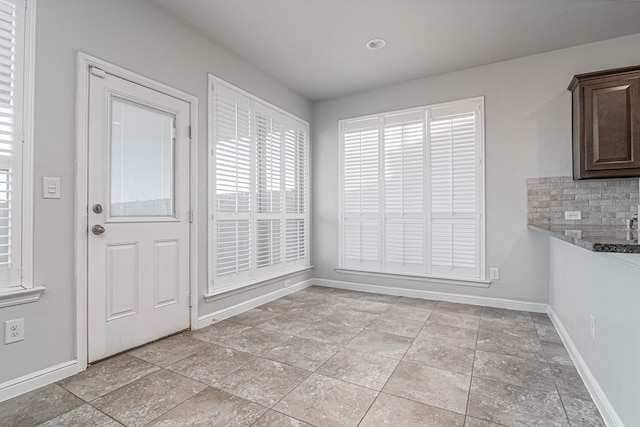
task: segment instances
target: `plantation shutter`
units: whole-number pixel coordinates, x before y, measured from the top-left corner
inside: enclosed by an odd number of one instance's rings
[[[212,79],[210,130],[212,136],[210,142],[212,157],[211,168],[212,190],[210,194],[212,228],[210,248],[211,254],[209,295],[219,293],[300,271],[309,266],[308,155],[308,124],[296,119],[261,100],[229,85]]]
[[[286,212],[286,243],[286,261],[288,265],[303,265],[307,259],[308,208],[306,204],[307,190],[307,155],[306,151],[308,135],[308,125],[287,117],[285,118],[284,153],[284,181],[286,196],[285,208]]]
[[[15,20],[16,10],[14,2],[1,0],[0,3],[0,156],[3,160],[2,169],[8,168],[9,165],[4,160],[11,157],[14,143],[14,129],[13,125],[14,111],[14,92],[15,44],[16,40],[15,29]]]
[[[480,183],[479,174],[480,146],[480,128],[478,120],[481,105],[477,102],[460,102],[455,104],[428,109],[430,164],[430,183],[429,194],[431,199],[430,222],[430,233],[431,273],[435,275],[443,275],[457,277],[480,277],[480,211],[479,207]]]
[[[426,225],[424,184],[425,176],[424,110],[384,116],[384,218],[384,246],[385,270],[405,272],[426,273],[425,232]]]
[[[213,199],[214,209],[214,229],[213,236],[215,248],[213,263],[214,282],[219,286],[249,278],[253,267],[253,228],[251,211],[254,203],[252,196],[253,181],[252,172],[254,162],[251,137],[252,125],[249,98],[221,85],[216,85],[213,95],[213,143],[215,191]]]
[[[256,265],[257,269],[274,270],[283,262],[283,252],[282,195],[282,141],[283,127],[281,114],[269,108],[258,103],[254,103],[256,167],[256,230]]]
[[[343,266],[359,269],[381,269],[380,238],[380,206],[381,196],[379,175],[380,171],[380,155],[379,151],[380,135],[380,120],[376,118],[345,123],[343,131],[343,216],[342,220],[343,234]]]
[[[24,23],[24,4],[17,8],[17,1],[0,0],[0,286],[14,286],[21,283],[21,240],[22,170],[22,125],[21,121],[22,111],[23,84],[21,71],[23,51],[18,46],[23,49],[24,35],[18,32],[16,26],[18,22]]]

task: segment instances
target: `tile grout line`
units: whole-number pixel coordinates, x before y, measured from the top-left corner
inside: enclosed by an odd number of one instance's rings
[[[151,362],[147,362],[156,365],[162,370],[173,373],[187,379],[202,384],[206,388],[202,390],[159,415],[148,423],[144,425],[150,424],[170,411],[180,406],[197,395],[203,392],[209,388],[213,388],[232,395],[251,403],[261,406],[266,409],[265,414],[271,409],[259,403],[249,400],[230,392],[187,376],[181,373],[166,369],[174,364],[193,356],[204,352],[207,350],[201,350],[174,362],[166,367],[162,367]],[[252,357],[259,357],[249,353],[238,350],[233,348],[203,340],[196,337],[190,337],[192,338],[209,345],[217,346],[223,348],[228,348],[241,353],[246,354]],[[226,378],[234,373],[238,370],[247,366],[252,361],[249,361],[242,365],[235,370],[215,381],[217,382]],[[229,336],[236,336],[244,331],[240,331]],[[240,324],[235,322],[231,323]],[[258,420],[263,416],[261,415]],[[137,357],[132,355],[132,357]]]
[[[422,331],[425,327],[429,318],[435,309],[429,309],[430,313],[424,321],[422,326],[405,351],[402,356],[399,360],[390,376],[389,376],[373,401],[367,410],[366,410],[358,423],[358,427],[360,425],[375,403],[379,399],[392,376],[393,376],[409,350],[414,343],[416,338]],[[401,397],[390,394],[388,394],[395,397],[402,398]],[[399,303],[397,302],[390,306],[394,306]],[[428,406],[436,407],[432,405],[428,405]],[[425,403],[415,402],[418,403],[423,404]],[[412,399],[406,399],[412,401]],[[441,409],[445,408],[438,408]]]
[[[384,386],[379,390],[372,389],[372,388],[353,383],[349,381],[338,379],[325,375],[316,372],[337,354],[341,351],[345,349],[347,345],[353,341],[356,337],[369,328],[369,327],[376,319],[369,323],[369,325],[365,327],[357,334],[349,340],[335,353],[313,371],[311,371],[311,375],[315,374],[327,377],[335,380],[340,381],[360,387],[366,388],[373,391],[378,394],[369,407],[364,413],[357,424],[360,424],[375,402],[382,393],[382,389]],[[274,404],[272,408],[276,406],[290,394],[294,392],[306,379],[305,379],[275,404]],[[382,303],[389,305],[382,313],[378,314],[378,318],[383,314],[391,307],[398,304],[398,301],[392,303]],[[397,368],[397,365],[403,360],[400,358],[396,367],[385,383],[386,384]],[[411,343],[404,352],[403,357],[406,353],[411,345]],[[330,317],[332,315],[329,315],[320,320],[324,320]],[[358,300],[363,297],[359,297],[352,300]],[[426,319],[421,329],[422,329],[426,323]],[[357,309],[353,311],[359,312]],[[371,302],[378,302],[376,301],[368,301]],[[366,314],[368,312],[361,312]],[[307,337],[302,339],[308,339]],[[407,305],[409,307],[413,306]],[[370,314],[375,314],[374,312]],[[429,316],[432,314],[430,312]],[[376,330],[372,332],[377,332]],[[395,358],[391,360],[396,360]],[[412,339],[415,340],[415,338]]]
[[[370,411],[375,403],[379,399],[382,394],[384,389],[402,361],[408,350],[411,346],[415,340],[415,336],[411,342],[394,368],[394,369],[387,379],[375,398],[371,403],[367,409],[360,418],[357,424],[359,426]],[[426,321],[431,314],[425,320],[423,325],[418,333],[418,335],[423,328],[425,323],[426,325]],[[390,304],[389,307],[397,305],[397,300],[394,304]]]
[[[559,400],[568,426],[571,426],[572,424],[567,413],[564,401],[563,402],[562,396],[558,387],[557,382],[555,376],[551,370],[551,364],[547,358],[546,352],[544,352],[544,348],[542,345],[543,340],[542,340],[539,332],[536,326],[536,334],[541,347],[542,347],[545,360],[550,370],[551,377]],[[534,322],[532,316],[532,320],[535,326],[535,321]],[[554,328],[555,331],[555,325]],[[572,365],[573,367],[573,362]],[[563,345],[564,348],[564,344]]]
[[[156,417],[144,424],[145,426],[150,424],[157,419],[161,417],[170,411],[181,405],[195,396],[206,390],[210,386],[206,384],[196,380],[192,378],[187,377],[176,372],[171,371],[165,368],[151,362],[138,358],[139,359],[158,367],[160,369],[149,373],[106,394],[97,398],[86,402],[97,410],[104,413],[103,411],[93,405],[91,402],[95,402],[96,400],[106,396],[115,392],[133,383],[149,376],[157,373],[163,371],[178,375],[188,380],[204,385],[205,387],[204,389],[173,406],[161,413]],[[128,425],[122,421],[120,421],[113,417],[105,413],[105,414],[119,423],[123,425],[128,427]],[[130,355],[133,357],[137,358],[136,356]]]
[[[89,402],[86,402],[86,403],[97,411],[118,423],[126,427],[128,425],[123,422],[120,422],[119,420],[112,416],[104,412],[98,408],[97,408]]]
[[[299,419],[290,415],[288,415],[276,410],[272,408],[269,409],[262,415],[256,420],[252,423],[251,423],[249,427],[256,425],[258,422],[270,412],[274,412],[293,419],[300,422],[310,425],[312,427],[319,427],[305,421]]]
[[[369,327],[367,326],[350,339],[335,353],[313,371],[312,371],[308,378],[304,380],[284,396],[275,404],[271,407],[274,408],[287,397],[302,385],[310,376],[314,374],[323,376],[337,380],[337,379],[318,373],[316,372],[337,354],[341,351],[359,335]],[[369,407],[364,413],[358,422],[359,425],[360,423],[373,404],[377,399],[381,392],[382,391],[376,391],[378,394]],[[383,313],[393,304],[387,304],[390,306],[385,309]],[[328,315],[327,317],[323,318],[323,320],[327,318],[332,315]],[[347,381],[343,381],[352,384],[354,384]],[[379,313],[378,317],[381,315]]]
[[[82,397],[76,395],[59,384],[63,389],[77,397],[90,406],[101,413],[113,420],[122,425],[127,426],[127,423],[122,422],[110,415],[95,406],[93,402],[101,398],[105,397],[126,387],[153,374],[157,373],[165,369],[157,364],[150,362],[132,355],[128,353],[122,353],[121,355],[128,355],[134,358],[159,368],[159,369],[148,373],[117,388],[113,390],[99,396],[91,400],[86,400]],[[160,416],[169,411],[166,411],[159,415]],[[180,402],[177,406],[178,406],[184,402]],[[121,356],[117,355],[116,357]],[[168,409],[170,410],[174,408]],[[67,411],[66,413],[71,411]]]
[[[245,363],[230,373],[221,377],[219,381],[232,375],[240,369],[244,368],[254,360],[258,358],[291,367],[302,371],[306,371],[308,375],[275,403],[269,407],[245,398],[234,393],[219,389],[224,392],[261,407],[265,408],[265,412],[250,425],[254,425],[270,411],[298,420],[297,418],[273,409],[302,385],[311,375],[316,374],[359,387],[363,387],[376,393],[376,396],[360,418],[357,423],[359,426],[383,393],[384,388],[387,386],[390,380],[396,372],[400,363],[404,362],[409,351],[415,343],[417,338],[429,325],[429,320],[438,309],[437,304],[432,308],[428,309],[430,312],[423,322],[417,334],[413,337],[404,337],[412,339],[406,349],[402,354],[399,360],[381,355],[379,357],[397,361],[396,366],[386,380],[383,386],[378,390],[345,380],[318,373],[319,370],[338,354],[346,349],[349,344],[365,331],[383,333],[391,335],[395,335],[387,332],[377,331],[370,329],[372,323],[388,312],[391,307],[404,307],[423,310],[426,308],[400,303],[399,299],[394,302],[372,301],[365,299],[361,299],[367,295],[362,295],[356,298],[352,298],[339,293],[318,293],[318,295],[323,295],[330,301],[335,298],[341,298],[342,300],[359,301],[365,301],[375,303],[382,303],[387,305],[384,311],[377,313],[370,313],[377,315],[374,319],[361,328],[356,328],[340,321],[336,321],[336,325],[359,330],[355,335],[345,341],[341,346],[337,346],[338,350],[334,352],[323,362],[313,370],[309,370],[271,359],[267,354],[271,350],[282,343],[276,345],[257,354],[248,352],[229,346],[225,344],[215,343],[191,336],[188,337],[208,345],[231,349],[240,353],[245,354],[251,357],[251,361]],[[96,411],[117,422],[118,420],[102,411],[93,404],[96,400],[102,398],[149,376],[163,371],[175,374],[185,379],[199,383],[206,388],[173,406],[159,415],[149,422],[151,423],[177,407],[182,405],[200,393],[210,388],[217,389],[219,388],[189,377],[186,375],[173,371],[168,368],[186,359],[202,353],[206,352],[206,349],[202,349],[179,359],[166,366],[161,366],[157,363],[151,362],[137,356],[124,352],[123,353],[133,358],[150,364],[158,369],[146,374],[90,401],[84,399],[57,383],[62,389],[78,398]],[[476,333],[475,347],[471,369],[469,388],[465,410],[464,414],[460,414],[454,411],[437,406],[428,404],[411,399],[387,393],[383,394],[396,397],[455,414],[462,415],[465,419],[470,416],[468,413],[470,405],[471,386],[475,378],[486,379],[482,376],[478,377],[475,372],[475,364],[477,357],[479,339],[480,325],[477,326]],[[523,312],[527,314],[527,319],[534,324],[535,330],[535,338],[538,344],[543,349],[543,360],[493,352],[487,352],[498,355],[517,358],[534,363],[541,363],[550,368],[556,365],[566,366],[562,364],[554,364],[549,361],[542,345],[543,342],[553,343],[553,341],[547,341],[543,340],[537,327],[537,324],[530,312]],[[328,314],[316,322],[309,320],[305,320],[304,323],[314,324],[320,322],[325,323],[330,322],[332,316],[346,311],[354,313],[356,318],[359,314],[364,315],[368,313],[367,311],[354,310],[347,306],[341,307],[332,314]],[[276,319],[279,317],[288,313],[296,307],[292,308],[283,313],[279,313],[273,318],[266,320],[255,325],[249,325],[234,321],[230,319],[225,319],[231,323],[249,327],[246,329],[234,333],[228,336],[233,338],[252,328],[256,330],[262,330],[258,327],[267,321]],[[565,405],[555,375],[551,374],[555,391],[560,401],[561,405],[566,421],[571,425]],[[301,337],[280,331],[273,331],[288,337],[283,343],[292,338],[299,338],[324,344],[331,345],[330,343],[326,343],[310,338]],[[462,315],[467,314],[443,309],[442,311],[453,314]],[[479,324],[486,307],[483,307],[478,316]],[[485,378],[489,381],[496,381],[501,384],[514,385],[490,378]],[[498,328],[484,328],[490,331],[501,332]],[[543,391],[536,388],[526,387],[532,390]],[[445,326],[460,328],[460,326],[444,325]],[[57,416],[61,416],[71,411],[67,411]],[[575,398],[589,402],[588,399]],[[437,368],[432,368],[447,371],[447,369]],[[425,366],[430,366],[418,362],[415,362]],[[574,397],[567,395],[568,399]],[[517,338],[529,338],[526,336]],[[552,393],[550,389],[547,391]]]
[[[291,367],[296,369],[305,370],[310,373],[301,383],[297,385],[273,405],[267,409],[267,413],[270,410],[274,410],[273,408],[301,385],[307,379],[313,374],[317,372],[317,370],[340,351],[345,348],[347,344],[357,337],[362,331],[361,331],[349,340],[335,353],[321,365],[313,371],[309,371],[305,369],[296,367],[283,362],[276,361],[268,358],[268,357],[261,355],[254,355],[250,353],[245,352],[226,346],[223,344],[212,343],[207,341],[200,340],[209,343],[207,344],[217,345],[221,347],[230,348],[241,353],[244,353],[254,357],[258,357],[267,360],[277,363],[280,363]],[[221,390],[228,393],[240,398],[259,405],[265,407],[265,406],[250,400],[246,399],[243,397],[238,395],[231,392],[220,389]],[[247,366],[250,362],[249,362],[238,369],[221,378],[221,380],[231,375],[235,372],[243,367]],[[293,336],[289,335],[289,339],[295,337],[303,339],[308,339],[313,341],[318,341],[312,339],[302,337],[298,337],[294,335]],[[229,336],[234,336],[239,334],[244,331],[240,331]],[[241,324],[228,319],[224,319],[236,324]],[[212,386],[202,383],[203,384],[209,387],[217,388],[219,387]],[[332,315],[328,315],[321,320],[323,320],[327,318]],[[256,324],[253,328],[259,329]],[[255,424],[259,419],[254,422]],[[281,314],[286,314],[289,310],[287,312]],[[282,335],[288,335],[287,333]],[[328,344],[327,342],[322,344]],[[186,375],[185,378],[189,378]],[[250,326],[249,324],[245,326]],[[322,375],[321,373],[317,375]],[[319,340],[318,342],[322,343]],[[365,330],[366,328],[362,329]],[[286,342],[287,340],[283,341]],[[363,387],[366,388],[368,387]]]
[[[469,389],[467,395],[467,401],[465,409],[465,426],[466,424],[466,420],[469,415],[469,409],[471,393],[472,386],[473,382],[476,357],[477,357],[478,346],[480,327],[480,320],[482,316],[482,311],[485,309],[483,308],[480,312],[479,316],[478,329],[476,332],[476,341],[474,350],[474,354],[472,363],[470,376],[469,381]]]
[[[536,333],[538,337],[538,341],[539,341],[542,348],[545,359],[550,370],[550,374],[559,400],[568,426],[571,426],[572,424],[570,420],[566,409],[565,404],[559,389],[557,383],[555,376],[551,370],[551,363],[548,361],[546,353],[544,351],[544,347],[542,347],[542,341],[540,334],[536,326]],[[555,326],[554,329],[555,331]],[[563,346],[564,348],[564,343]]]

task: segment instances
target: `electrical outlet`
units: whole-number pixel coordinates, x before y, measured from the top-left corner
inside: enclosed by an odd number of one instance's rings
[[[593,341],[594,340],[596,339],[596,320],[594,316],[595,315],[590,315],[589,318],[590,335]]]
[[[500,278],[500,272],[499,268],[495,267],[494,268],[490,268],[490,279],[493,280],[499,280]]]
[[[580,230],[565,230],[565,234],[566,236],[580,239],[582,238],[582,231]]]
[[[284,287],[287,288],[291,286],[291,281],[292,280],[288,279],[284,281]]]
[[[565,220],[581,220],[581,211],[565,211]]]
[[[7,344],[24,340],[24,319],[15,319],[11,320],[5,321],[5,344]]]

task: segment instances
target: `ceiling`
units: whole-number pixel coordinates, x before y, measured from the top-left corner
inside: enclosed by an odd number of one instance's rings
[[[640,32],[640,1],[626,0],[149,0],[194,27],[217,44],[265,72],[311,101],[328,99],[398,82],[424,77]],[[388,42],[385,48],[375,51],[366,48],[364,43],[373,38],[383,38]]]

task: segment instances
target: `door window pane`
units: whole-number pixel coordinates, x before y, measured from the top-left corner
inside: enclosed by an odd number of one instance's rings
[[[116,98],[113,98],[111,105],[111,153],[110,212],[112,217],[174,217],[174,143],[173,132],[175,116],[155,109]]]

